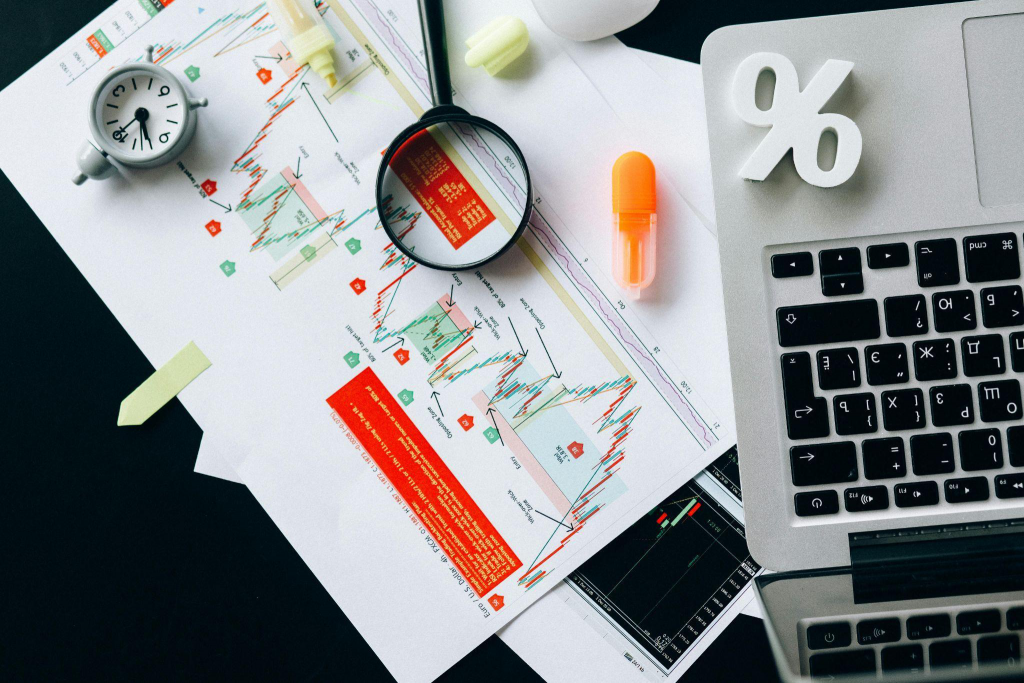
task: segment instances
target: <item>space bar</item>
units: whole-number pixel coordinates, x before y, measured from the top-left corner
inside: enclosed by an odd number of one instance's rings
[[[777,321],[779,333],[779,342],[782,347],[789,347],[877,339],[880,335],[878,308],[876,301],[871,299],[834,302],[801,306],[782,307],[777,309]]]

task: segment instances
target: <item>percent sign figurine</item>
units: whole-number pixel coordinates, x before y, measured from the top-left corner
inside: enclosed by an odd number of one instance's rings
[[[743,179],[763,181],[791,148],[796,169],[805,182],[825,188],[838,186],[850,178],[858,166],[862,149],[862,138],[859,128],[850,118],[836,113],[820,113],[821,109],[845,81],[854,66],[852,62],[830,59],[818,71],[804,90],[800,91],[796,69],[789,59],[780,54],[763,52],[750,55],[739,66],[734,77],[733,90],[734,106],[739,117],[748,124],[771,129],[739,172]],[[766,110],[759,109],[755,100],[755,89],[758,78],[765,71],[774,71],[776,82],[772,106]],[[817,157],[821,134],[830,129],[838,140],[835,163],[827,172],[819,167]]]

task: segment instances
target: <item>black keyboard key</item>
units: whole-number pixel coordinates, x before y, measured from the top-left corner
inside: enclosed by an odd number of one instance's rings
[[[987,288],[981,290],[980,295],[982,310],[982,320],[985,327],[994,328],[1018,326],[1024,324],[1024,293],[1019,285]]]
[[[795,510],[797,515],[802,517],[835,514],[839,512],[838,494],[831,490],[812,492],[803,492],[795,494]]]
[[[935,434],[916,435],[910,438],[911,457],[914,474],[921,476],[950,473],[955,470],[955,460],[952,436],[948,433],[933,433]]]
[[[816,624],[808,626],[806,634],[808,648],[812,650],[837,648],[849,646],[852,642],[851,629],[849,623],[843,622]]]
[[[1024,467],[1024,426],[1013,426],[1006,429],[1008,458],[1011,466],[1016,467]]]
[[[896,506],[902,508],[935,505],[939,502],[938,484],[931,481],[921,481],[898,484],[894,486],[894,496]]]
[[[1020,646],[1019,637],[1014,634],[1010,635],[989,636],[981,638],[977,641],[977,654],[979,664],[998,664],[1016,666],[1020,663]]]
[[[961,466],[964,471],[976,471],[998,469],[1003,466],[1003,460],[1000,431],[995,428],[963,431],[959,433],[959,442],[961,461]]]
[[[845,347],[836,349],[818,350],[817,355],[817,362],[819,386],[824,390],[846,389],[860,386],[861,381],[858,349],[854,347]]]
[[[1013,233],[1008,233],[963,237],[964,259],[966,279],[970,282],[986,282],[1000,280],[1016,279],[1020,277],[1020,267],[1017,244],[1017,236]]]
[[[921,287],[928,287],[954,285],[960,282],[958,251],[956,241],[951,238],[922,241],[915,243],[918,282]]]
[[[813,260],[812,255],[808,252],[796,252],[798,253],[778,254],[771,257],[771,270],[774,278],[783,278],[807,276],[813,274]]]
[[[942,292],[933,294],[934,323],[936,332],[944,332],[974,330],[977,326],[977,322],[973,292],[969,290]]]
[[[789,438],[794,440],[827,437],[830,432],[826,399],[815,397],[811,367],[810,355],[806,352],[782,354],[781,361],[784,398],[787,421],[787,431]]]
[[[859,393],[861,394],[839,395],[834,397],[834,415],[837,435],[843,435],[873,433],[877,431],[877,423],[874,394],[868,393]]]
[[[1024,473],[1016,473],[1014,474],[1002,474],[994,476],[995,489],[996,497],[1002,499],[1011,499],[1024,497]]]
[[[860,250],[856,247],[823,250],[819,252],[820,271],[823,276],[862,272]]]
[[[933,638],[941,638],[949,636],[951,632],[951,622],[949,614],[936,614],[909,617],[906,622],[908,639],[915,640]]]
[[[923,649],[921,645],[903,645],[883,648],[881,652],[881,665],[883,671],[904,671],[915,673],[923,671]]]
[[[821,287],[823,295],[829,297],[859,294],[863,293],[864,289],[862,275],[858,274],[841,274],[843,275],[821,276]]]
[[[992,422],[1012,420],[1019,420],[1021,416],[1021,391],[1019,382],[1015,379],[987,382],[983,382],[978,385],[979,407],[979,413],[983,422]]]
[[[883,392],[881,397],[883,421],[886,430],[895,431],[921,428],[925,426],[925,420],[923,395],[921,389],[902,389]]]
[[[996,632],[1000,630],[1002,621],[1000,612],[996,608],[959,613],[956,617],[957,633],[963,636]]]
[[[1005,373],[1005,364],[1002,337],[997,334],[961,338],[961,351],[964,374],[969,377],[1003,374]]]
[[[1024,333],[1016,332],[1011,334],[1009,340],[1011,364],[1012,368],[1015,372],[1024,372]]]
[[[844,493],[845,507],[848,512],[856,512],[882,510],[889,507],[888,489],[884,486],[866,486],[846,489]]]
[[[857,634],[859,644],[864,645],[899,641],[902,635],[899,618],[882,618],[862,621],[857,624]]]
[[[813,655],[809,658],[809,671],[811,677],[832,679],[838,677],[869,673],[873,674],[876,670],[875,650],[868,648],[829,653],[821,653]]]
[[[777,319],[780,346],[787,347],[810,345],[818,345],[876,339],[880,336],[878,309],[877,303],[872,298],[853,301],[840,301],[802,306],[780,307],[777,311]]]
[[[929,657],[931,669],[956,667],[966,669],[972,666],[972,653],[971,642],[968,638],[955,640],[934,642],[929,645]]]
[[[822,291],[823,295],[828,296],[835,296],[857,294],[863,293],[863,276],[859,273],[850,273],[852,274],[829,275],[823,275],[821,279]]]
[[[901,296],[887,297],[883,302],[887,334],[891,337],[898,337],[925,334],[929,331],[926,298],[922,295]]]
[[[867,257],[868,267],[872,269],[878,269],[899,267],[903,267],[909,265],[909,250],[907,245],[903,243],[891,243],[893,244],[874,245],[867,247]]]
[[[827,444],[793,446],[790,451],[794,486],[812,486],[855,481],[858,475],[856,448],[853,442],[836,442]]]
[[[906,348],[902,343],[887,344],[868,346],[864,348],[866,371],[868,384],[873,386],[891,384],[905,383],[909,381],[909,371]]]
[[[932,424],[939,427],[946,426],[969,424],[974,422],[973,395],[972,387],[968,384],[958,384],[956,385],[936,386],[929,388]]]
[[[920,381],[928,381],[950,379],[954,378],[958,375],[955,345],[951,339],[936,339],[915,342],[913,346],[914,352],[915,376]]]
[[[988,481],[983,477],[973,477],[961,479],[951,479],[944,482],[945,501],[952,504],[986,501],[989,497]]]
[[[1006,627],[1010,630],[1020,630],[1024,629],[1024,607],[1014,607],[1016,608],[1009,609],[1006,614]]]
[[[871,439],[865,440],[862,444],[862,451],[864,466],[864,476],[870,480],[874,480],[904,477],[907,473],[905,452],[903,439],[899,437],[888,437],[890,438]]]

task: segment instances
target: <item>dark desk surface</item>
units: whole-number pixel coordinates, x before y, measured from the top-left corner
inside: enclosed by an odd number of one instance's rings
[[[5,680],[101,679],[336,680],[391,680],[387,671],[245,488],[192,473],[202,431],[176,399],[140,428],[120,429],[114,426],[120,401],[154,369],[4,176],[0,183],[0,204],[3,208],[4,318],[2,338],[4,455],[0,458],[0,566],[4,598],[0,603],[0,672]],[[653,15],[621,36],[629,45],[695,61],[705,35],[722,25],[821,14],[821,2],[694,2],[663,0]],[[4,87],[106,8],[107,0],[60,0],[14,11],[8,1],[0,23],[0,87]],[[768,681],[775,675],[760,621],[742,616],[699,662],[683,681]],[[447,673],[442,681],[470,681],[483,677],[527,681],[539,679],[504,643],[493,636]],[[885,0],[834,3],[832,12],[885,8]]]

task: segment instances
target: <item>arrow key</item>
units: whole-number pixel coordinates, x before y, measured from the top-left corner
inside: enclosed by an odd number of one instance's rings
[[[822,289],[822,293],[826,296],[836,296],[854,294],[858,294],[863,292],[863,276],[859,273],[849,273],[851,274],[827,275],[823,275],[821,279]]]
[[[998,475],[994,478],[996,495],[999,499],[1015,498],[1020,498],[1024,497],[1024,473],[1017,473],[1013,474]]]
[[[783,278],[807,276],[813,274],[813,258],[809,252],[800,252],[796,253],[778,254],[771,257],[771,270],[774,278]]]
[[[868,267],[872,269],[879,269],[899,267],[904,267],[909,265],[909,250],[907,245],[903,243],[891,243],[893,244],[874,245],[867,247],[867,257]]]

